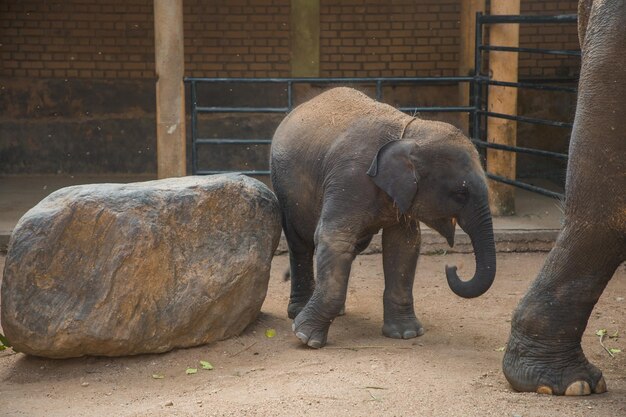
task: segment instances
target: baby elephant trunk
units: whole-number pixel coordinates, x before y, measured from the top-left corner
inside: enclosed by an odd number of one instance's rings
[[[446,266],[446,274],[448,283],[452,291],[460,297],[469,298],[477,297],[485,293],[491,286],[495,277],[496,269],[496,255],[491,214],[488,205],[484,205],[479,208],[472,211],[469,214],[460,216],[458,220],[460,226],[470,237],[474,251],[476,264],[476,269],[473,277],[469,280],[465,281],[460,279],[458,275],[456,266]]]

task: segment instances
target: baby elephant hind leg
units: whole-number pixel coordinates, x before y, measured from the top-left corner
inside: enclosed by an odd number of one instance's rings
[[[340,313],[345,303],[347,289],[347,285],[352,263],[355,257],[355,244],[321,233],[316,247],[317,281],[312,297],[301,312],[296,317],[293,324],[293,330],[296,336],[305,344],[313,348],[321,348],[326,344],[328,332],[331,323]]]
[[[290,298],[288,308],[288,317],[293,320],[302,310],[309,300],[313,293],[315,286],[313,265],[314,247],[313,242],[307,242],[300,237],[290,225],[288,221],[284,219],[284,226],[285,234],[289,249],[289,254],[290,266],[289,275],[291,282],[291,287]]]
[[[385,278],[384,305],[384,322],[382,334],[390,338],[407,339],[421,336],[424,332],[422,325],[417,319],[414,311],[413,298],[413,287],[416,265],[419,254],[420,244],[420,233],[418,225],[414,222],[403,223],[384,229],[382,237],[383,253],[383,265]]]

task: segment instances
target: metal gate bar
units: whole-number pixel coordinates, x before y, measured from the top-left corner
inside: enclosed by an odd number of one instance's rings
[[[530,148],[506,145],[483,141],[482,140],[470,139],[477,147],[491,148],[494,149],[512,151],[518,153],[524,153],[533,155],[540,156],[550,157],[567,161],[568,155],[566,154],[558,153]]]
[[[550,91],[554,91],[569,92],[576,93],[578,88],[572,87],[567,87],[548,85],[535,83],[525,82],[516,82],[518,83],[501,81],[491,80],[483,76],[483,82],[489,85],[502,86],[523,88]]]

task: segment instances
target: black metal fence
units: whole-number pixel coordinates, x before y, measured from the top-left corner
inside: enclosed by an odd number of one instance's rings
[[[209,145],[268,145],[272,142],[270,137],[246,138],[210,137],[199,131],[198,119],[201,114],[263,114],[272,113],[276,114],[287,113],[294,108],[294,87],[299,84],[332,85],[352,85],[375,87],[375,97],[379,102],[384,100],[383,87],[397,85],[428,85],[469,83],[471,90],[470,104],[457,106],[401,106],[400,110],[408,113],[445,112],[468,113],[470,122],[470,134],[472,142],[479,148],[488,148],[553,158],[560,160],[567,160],[566,154],[537,149],[499,144],[487,141],[487,119],[491,117],[513,120],[524,123],[545,125],[571,129],[573,123],[541,119],[519,115],[510,115],[488,111],[488,86],[501,86],[548,91],[576,93],[576,88],[557,85],[556,80],[523,80],[516,83],[494,80],[482,72],[484,52],[497,51],[574,56],[581,56],[578,50],[558,50],[535,48],[516,48],[493,45],[483,43],[483,27],[493,24],[574,24],[578,21],[576,15],[547,16],[491,16],[478,13],[476,19],[475,72],[473,76],[446,77],[371,78],[185,78],[185,82],[189,85],[191,100],[191,121],[192,173],[196,175],[206,175],[233,171],[227,167],[201,167],[198,159],[199,147]],[[276,106],[204,106],[198,104],[198,87],[202,85],[233,85],[231,84],[280,85],[284,94],[284,104]],[[487,176],[493,180],[552,197],[563,198],[562,194],[512,179],[503,177],[487,172]],[[249,175],[269,175],[268,169],[253,169],[236,171]]]
[[[294,86],[299,84],[332,85],[358,85],[362,87],[375,86],[375,98],[379,101],[384,101],[383,87],[394,85],[426,85],[472,83],[475,78],[468,76],[466,77],[446,77],[358,78],[186,78],[185,82],[190,84],[191,106],[192,162],[192,174],[197,175],[215,174],[229,171],[225,169],[202,169],[198,163],[198,147],[204,145],[238,145],[271,144],[271,138],[234,139],[230,138],[205,138],[198,132],[198,118],[199,114],[224,113],[288,113],[294,108]],[[198,105],[197,89],[199,84],[276,84],[284,86],[285,102],[283,106],[255,106],[245,107],[223,106],[202,106]],[[468,113],[473,116],[476,110],[474,106],[400,106],[399,110],[409,113],[443,112],[447,113],[454,112]],[[269,170],[251,170],[249,171],[237,171],[249,175],[269,175]]]
[[[475,108],[472,135],[472,142],[479,147],[553,158],[559,160],[567,160],[567,154],[552,152],[538,149],[492,143],[487,141],[487,118],[491,117],[512,120],[523,123],[552,126],[561,128],[572,129],[572,123],[549,120],[517,115],[510,115],[488,111],[488,86],[500,86],[558,92],[566,92],[576,94],[577,88],[553,84],[563,80],[539,80],[516,82],[507,82],[492,79],[482,71],[483,53],[491,51],[504,51],[537,54],[572,56],[580,56],[580,50],[559,50],[539,48],[509,47],[495,45],[483,44],[483,27],[492,24],[577,24],[577,15],[539,16],[507,15],[485,15],[477,12],[476,19],[475,60],[475,74],[473,82],[473,107]],[[511,185],[540,194],[562,199],[563,194],[512,179],[499,176],[487,171],[487,176],[493,180]]]

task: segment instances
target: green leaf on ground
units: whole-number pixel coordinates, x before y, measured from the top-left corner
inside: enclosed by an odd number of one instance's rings
[[[163,379],[166,377],[162,374],[161,374],[155,373],[157,374],[152,374],[152,378],[155,379]]]
[[[619,353],[623,352],[620,350],[622,349],[613,348],[609,348],[610,353],[614,354]]]
[[[203,361],[201,360],[200,362],[202,369],[208,370],[212,370],[214,369],[213,365],[209,362],[207,361]]]
[[[197,368],[188,368],[187,367],[186,372],[187,375],[196,374],[198,370]]]
[[[596,331],[596,335],[601,337],[606,335],[607,334],[607,330],[605,329],[600,329]]]
[[[272,338],[276,336],[276,330],[272,328],[270,328],[265,331],[265,336],[268,338]]]
[[[495,349],[494,350],[498,352],[503,352],[505,351],[505,347],[503,346]]]

